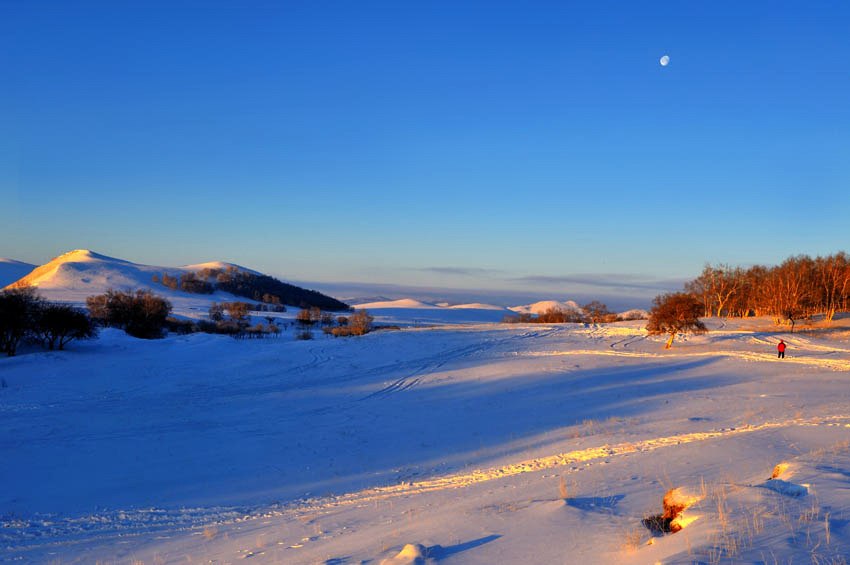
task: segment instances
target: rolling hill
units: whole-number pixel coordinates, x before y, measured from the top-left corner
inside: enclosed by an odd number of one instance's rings
[[[30,286],[37,288],[40,294],[49,300],[81,304],[91,295],[100,294],[111,288],[120,290],[129,289],[151,289],[154,293],[169,298],[176,310],[191,315],[192,311],[206,311],[211,301],[231,301],[244,298],[254,299],[258,288],[262,289],[261,295],[270,293],[279,297],[281,303],[288,306],[309,307],[315,306],[329,310],[343,310],[349,308],[345,304],[323,294],[285,283],[256,271],[237,265],[220,261],[175,267],[145,265],[103,255],[87,250],[78,249],[65,253],[38,267],[6,287],[15,288]],[[177,278],[194,273],[203,273],[210,277],[212,292],[208,294],[195,294],[163,285],[159,280],[164,275]],[[226,282],[220,283],[215,280],[218,273],[226,273]],[[217,286],[227,286],[226,291]]]

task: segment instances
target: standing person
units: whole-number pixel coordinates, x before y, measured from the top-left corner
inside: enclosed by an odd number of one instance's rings
[[[778,347],[778,358],[780,358],[784,359],[785,355],[786,346],[785,341],[781,339],[777,347]]]

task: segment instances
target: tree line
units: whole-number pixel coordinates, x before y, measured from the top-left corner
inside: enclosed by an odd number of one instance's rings
[[[683,291],[663,294],[654,299],[647,328],[650,334],[669,334],[668,349],[678,333],[703,333],[707,330],[700,317],[732,317],[771,316],[777,326],[788,321],[793,331],[796,320],[822,315],[825,321],[832,321],[836,313],[850,311],[850,257],[843,251],[828,256],[811,258],[807,255],[791,256],[777,266],[757,265],[747,268],[707,264],[697,278],[686,283]]]
[[[830,322],[838,311],[850,311],[850,258],[844,251],[831,255],[812,258],[806,254],[789,257],[779,265],[771,266],[756,265],[746,269],[727,265],[706,266],[697,278],[685,284],[684,290],[700,304],[703,317],[731,317],[772,316],[777,325],[787,321],[793,325],[796,320],[821,315]]]

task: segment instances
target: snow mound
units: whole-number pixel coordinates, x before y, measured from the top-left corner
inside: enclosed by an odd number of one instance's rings
[[[780,479],[770,479],[762,485],[763,487],[781,494],[792,497],[801,497],[808,494],[808,489],[807,485],[796,484]]]
[[[32,264],[5,258],[0,258],[0,289],[16,281],[30,273],[37,266]]]
[[[618,313],[618,316],[623,319],[649,319],[649,312],[645,310],[641,309],[633,309]]]
[[[392,301],[373,302],[355,305],[355,309],[374,309],[397,308],[402,308],[409,309],[413,308],[426,309],[430,309],[441,308],[435,304],[427,303],[412,299],[400,299]]]
[[[565,302],[550,300],[546,300],[523,306],[510,307],[509,310],[523,314],[532,314],[537,315],[542,314],[551,309],[558,310],[564,312],[582,312],[581,307],[573,301],[565,301]]]
[[[424,546],[417,544],[406,544],[398,554],[391,558],[385,559],[381,561],[381,565],[418,565],[426,563],[426,552]]]

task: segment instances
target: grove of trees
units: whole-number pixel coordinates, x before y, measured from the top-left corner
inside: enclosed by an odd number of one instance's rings
[[[703,317],[720,316],[732,317],[771,316],[777,325],[787,321],[793,325],[799,319],[822,315],[827,322],[832,320],[837,311],[850,311],[850,258],[844,251],[829,256],[812,258],[806,255],[793,256],[776,266],[755,265],[747,269],[725,265],[712,266],[707,264],[699,276],[685,285],[685,290],[700,303]]]

